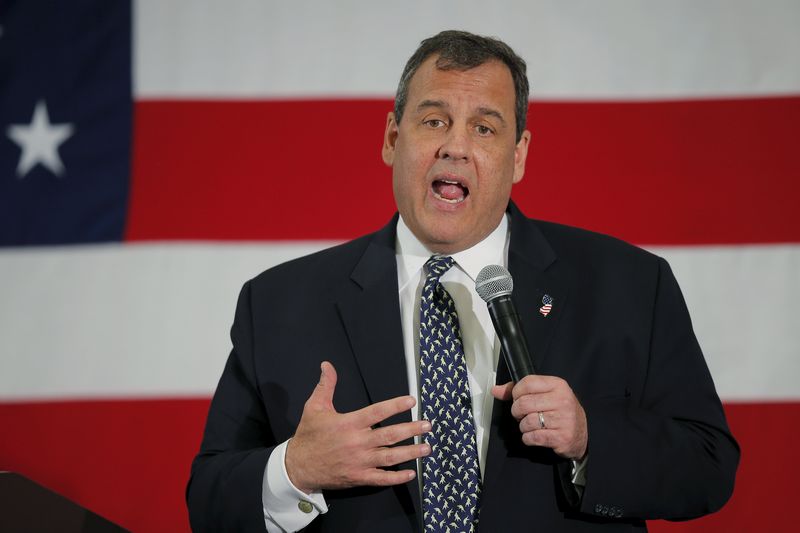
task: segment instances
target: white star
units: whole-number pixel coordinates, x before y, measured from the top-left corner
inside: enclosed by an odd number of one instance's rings
[[[65,170],[58,151],[59,146],[73,134],[75,127],[71,124],[51,124],[49,118],[45,100],[40,100],[35,107],[30,125],[10,125],[6,132],[7,136],[20,146],[22,151],[16,171],[18,178],[23,179],[36,164],[41,164],[57,176],[61,176]]]

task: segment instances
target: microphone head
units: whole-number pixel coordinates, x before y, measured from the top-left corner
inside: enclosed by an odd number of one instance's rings
[[[488,265],[481,270],[478,275],[476,281],[476,291],[483,300],[487,303],[497,297],[511,294],[513,290],[513,279],[509,271],[501,265]]]

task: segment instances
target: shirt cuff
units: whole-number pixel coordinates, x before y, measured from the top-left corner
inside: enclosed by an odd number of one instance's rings
[[[588,453],[582,460],[578,461],[572,460],[572,483],[577,487],[584,488],[586,484],[586,466],[588,462]]]
[[[322,492],[314,492],[307,494],[294,486],[289,479],[285,466],[285,456],[288,440],[274,448],[268,460],[263,479],[262,490],[262,503],[267,531],[271,533],[276,532],[298,531],[308,525],[319,515],[327,512],[328,508]]]

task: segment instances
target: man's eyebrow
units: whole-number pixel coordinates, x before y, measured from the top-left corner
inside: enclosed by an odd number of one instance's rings
[[[417,112],[428,108],[446,109],[449,108],[449,104],[440,100],[423,100],[416,106]],[[480,116],[489,116],[497,118],[505,127],[506,121],[501,112],[495,109],[487,107],[479,107],[477,111]]]
[[[480,115],[487,116],[491,116],[496,118],[501,121],[501,122],[505,127],[506,122],[502,114],[498,111],[494,109],[485,107],[480,107],[478,110]]]
[[[428,108],[440,108],[444,109],[450,107],[444,101],[438,100],[422,100],[417,106],[417,111],[422,110]]]
[[[446,109],[450,107],[448,103],[441,100],[422,100],[417,106],[417,111],[421,111],[432,107],[438,109]],[[506,124],[506,120],[501,112],[490,107],[478,107],[478,114],[485,117],[494,117],[498,120],[505,126]]]

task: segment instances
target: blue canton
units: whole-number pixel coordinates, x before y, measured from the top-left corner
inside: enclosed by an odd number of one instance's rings
[[[481,484],[475,430],[471,406],[471,397],[458,317],[453,300],[440,282],[440,278],[455,262],[450,256],[432,256],[425,265],[428,273],[421,295],[420,314],[420,398],[423,418],[431,422],[433,428],[424,438],[431,447],[432,453],[423,459],[423,510],[425,531],[450,533],[474,531],[477,527]]]
[[[132,8],[130,0],[82,0],[72,2],[0,1],[0,248],[9,246],[90,243],[122,240],[126,223],[129,200],[133,113],[131,44]]]

